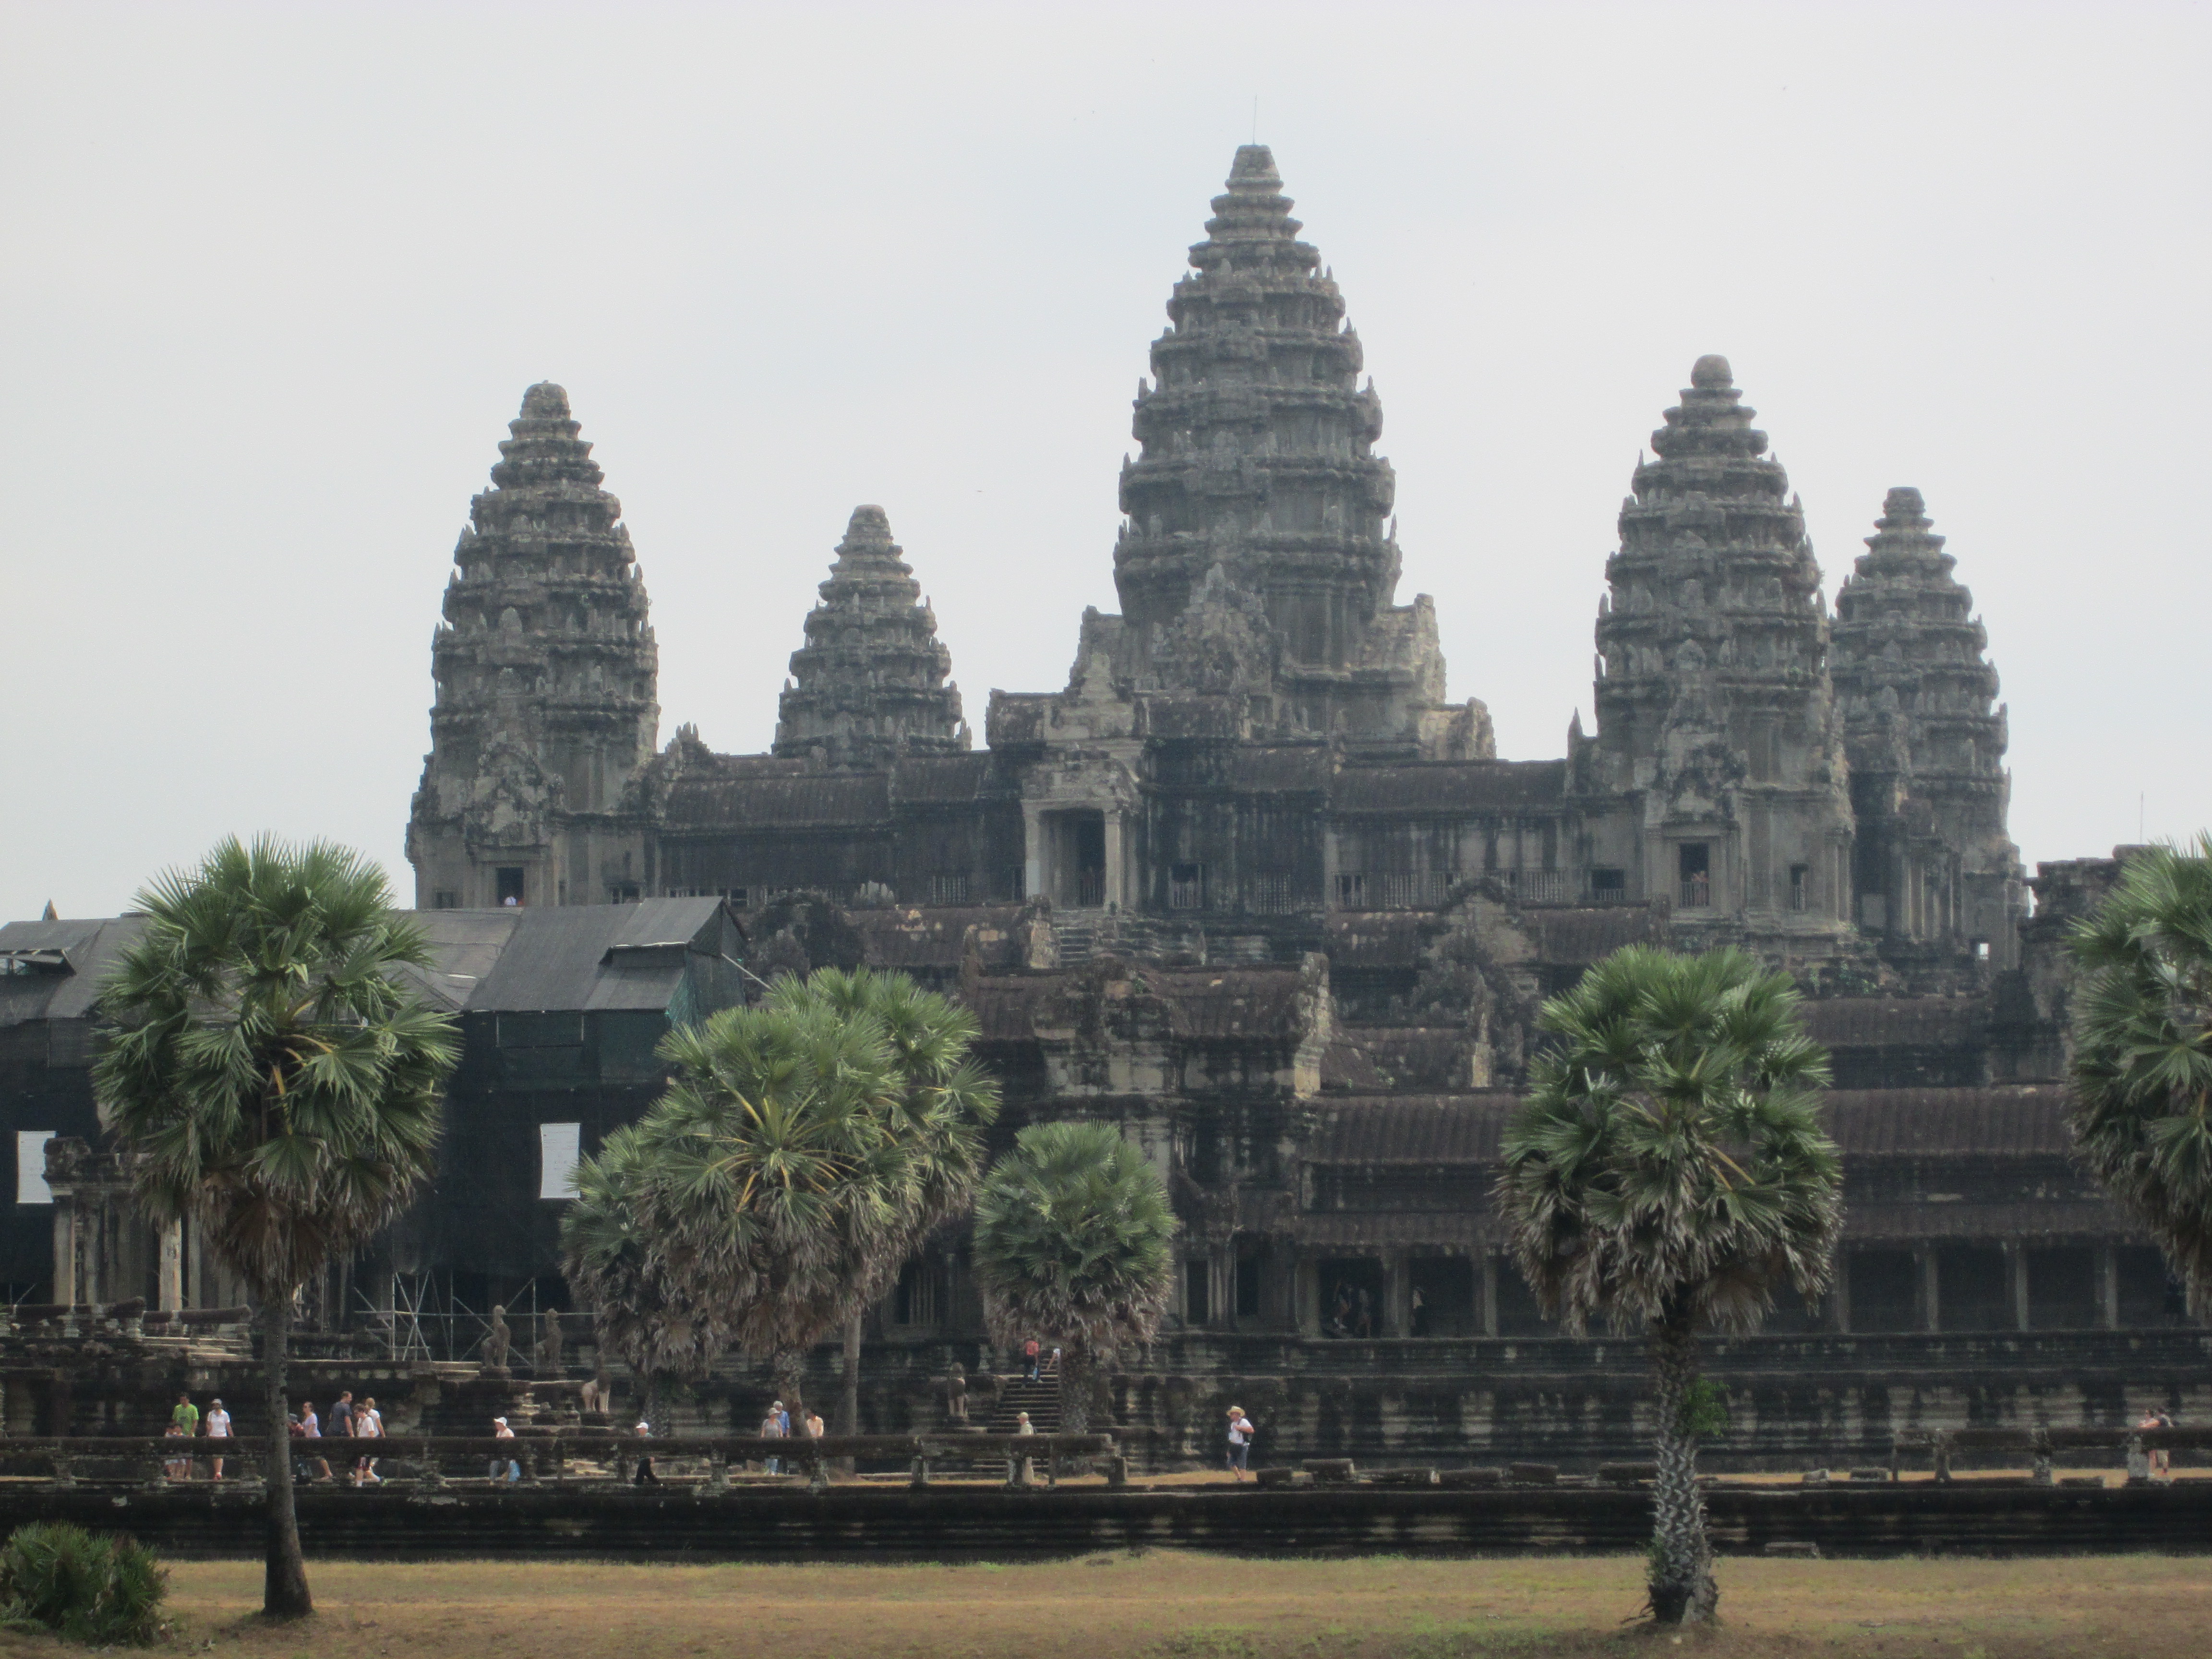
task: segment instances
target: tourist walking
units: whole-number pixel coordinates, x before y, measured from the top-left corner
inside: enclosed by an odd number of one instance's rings
[[[179,1425],[183,1435],[189,1437],[197,1436],[199,1431],[201,1414],[197,1406],[193,1404],[188,1393],[180,1393],[172,1413],[172,1423]]]
[[[1242,1481],[1249,1467],[1249,1445],[1257,1425],[1239,1407],[1231,1406],[1227,1412],[1227,1465],[1236,1480]]]
[[[353,1437],[355,1408],[350,1390],[343,1392],[333,1404],[327,1433],[333,1437],[347,1438]]]
[[[762,1438],[777,1440],[786,1437],[787,1420],[781,1400],[773,1402],[763,1421],[759,1432]],[[781,1474],[781,1460],[772,1455],[764,1459],[766,1473],[772,1476]]]
[[[1025,1342],[1023,1352],[1027,1368],[1027,1381],[1033,1382],[1039,1380],[1041,1353],[1041,1343],[1036,1336],[1030,1336]]]
[[[1018,1457],[1010,1455],[1007,1459],[1007,1485],[1028,1485],[1031,1475],[1031,1460],[1025,1456]],[[1018,1413],[1013,1432],[1016,1436],[1034,1436],[1035,1431],[1029,1413],[1024,1411]]]
[[[505,1416],[493,1418],[494,1437],[498,1440],[512,1440],[516,1437]],[[518,1460],[510,1457],[505,1460],[505,1478],[509,1484],[519,1483],[521,1474]],[[495,1480],[501,1478],[500,1458],[494,1457],[490,1472]]]
[[[383,1437],[386,1431],[374,1396],[366,1396],[352,1415],[354,1437],[372,1440]],[[364,1454],[357,1458],[353,1483],[358,1487],[371,1484],[382,1484],[381,1478],[376,1472],[377,1455]]]
[[[212,1440],[227,1440],[233,1437],[232,1419],[219,1397],[212,1401],[210,1408],[205,1418],[205,1434]],[[220,1481],[224,1478],[225,1457],[218,1454],[212,1456],[212,1480]]]
[[[299,1425],[301,1438],[319,1441],[322,1437],[320,1422],[311,1401],[303,1401],[300,1410]],[[313,1460],[320,1471],[314,1478],[324,1482],[334,1479],[326,1458],[320,1455],[318,1448],[318,1454]],[[301,1460],[303,1469],[308,1461],[304,1455]]]
[[[641,1451],[633,1484],[658,1484],[658,1477],[653,1467],[653,1461],[649,1453]],[[650,1439],[651,1432],[649,1422],[641,1418],[635,1425],[635,1434],[641,1440]]]
[[[188,1455],[181,1457],[173,1456],[165,1460],[164,1468],[167,1477],[171,1480],[189,1480],[191,1458]],[[166,1431],[167,1437],[186,1438],[186,1431],[181,1423],[173,1419]]]
[[[825,1424],[820,1414],[809,1407],[804,1421],[804,1433],[806,1437],[817,1440],[823,1438],[825,1433]]]

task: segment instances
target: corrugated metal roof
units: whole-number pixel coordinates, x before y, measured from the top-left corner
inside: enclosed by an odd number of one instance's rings
[[[1847,1159],[1957,1157],[2064,1158],[2071,1154],[2071,1139],[2063,1120],[2064,1090],[2048,1085],[1832,1091],[1827,1097],[1829,1130]],[[1497,1158],[1501,1128],[1520,1097],[1500,1091],[1459,1094],[1352,1097],[1329,1102],[1304,1156],[1311,1162],[1365,1164],[1486,1162]]]
[[[1328,787],[1331,781],[1330,755],[1325,745],[1314,744],[1292,745],[1241,745],[1235,750],[1231,768],[1230,787],[1245,793],[1294,792],[1320,792]]]
[[[1853,1242],[1936,1237],[2000,1239],[2034,1236],[2136,1239],[2140,1234],[2112,1205],[2093,1200],[1984,1204],[1965,1202],[1847,1204],[1844,1216],[1846,1237]]]
[[[1832,1048],[1900,1046],[1949,1046],[1978,1044],[1987,1036],[1989,1006],[1980,999],[1926,997],[1919,998],[1841,998],[1807,1000],[1802,1006],[1807,1029],[1816,1041]]]
[[[884,823],[890,817],[888,773],[814,773],[732,777],[683,775],[670,787],[665,820],[672,827],[742,830],[749,828],[837,827]]]
[[[143,916],[14,922],[0,926],[0,952],[58,952],[66,972],[40,967],[30,972],[0,974],[0,1028],[34,1020],[82,1018],[92,1013],[99,982],[112,962],[143,927]]]
[[[988,750],[945,757],[908,757],[897,761],[891,775],[891,790],[901,800],[918,804],[955,804],[975,800],[982,793],[990,775],[992,762]]]
[[[711,898],[653,899],[629,905],[542,908],[520,910],[515,933],[465,1005],[470,1012],[584,1011],[665,1008],[687,966],[684,951],[628,952],[617,948],[687,944],[708,930],[720,908],[720,900]]]
[[[1503,1091],[1463,1094],[1354,1097],[1330,1103],[1323,1110],[1305,1154],[1308,1162],[1372,1164],[1489,1164],[1498,1158],[1503,1127],[1520,1098]]]
[[[1492,761],[1406,763],[1380,766],[1346,766],[1333,779],[1329,805],[1337,814],[1446,814],[1479,817],[1528,809],[1559,809],[1565,805],[1566,764],[1565,760],[1518,763]]]
[[[464,1008],[490,973],[525,916],[537,912],[512,908],[487,910],[430,910],[408,913],[429,941],[435,964],[432,969],[401,969],[397,976],[414,985],[427,1003],[450,1009]]]
[[[1929,1088],[1832,1091],[1828,1097],[1830,1132],[1848,1158],[1965,1155],[2063,1158],[2071,1155],[2072,1139],[2063,1119],[2066,1090],[2057,1085],[2025,1085],[1968,1088]]]

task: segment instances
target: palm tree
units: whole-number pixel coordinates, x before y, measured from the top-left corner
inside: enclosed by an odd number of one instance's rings
[[[2106,1189],[2155,1238],[2184,1285],[2192,1316],[2212,1320],[2212,832],[2187,848],[2153,847],[2129,857],[2112,894],[2072,933],[2071,949],[2085,975],[2074,998],[2071,1122],[2083,1158]]]
[[[453,1021],[423,1006],[393,970],[429,964],[421,932],[394,914],[382,872],[359,854],[321,842],[299,847],[262,837],[248,847],[232,838],[215,848],[196,870],[164,873],[137,896],[146,925],[101,986],[101,1008],[112,1024],[93,1071],[96,1097],[131,1163],[137,1198],[160,1224],[191,1220],[210,1249],[243,1278],[260,1313],[265,1340],[268,1524],[264,1613],[289,1619],[313,1613],[295,1514],[286,1401],[286,1358],[295,1297],[327,1262],[350,1255],[396,1216],[434,1164],[442,1081],[459,1055]]]
[[[1109,1123],[1060,1122],[1023,1129],[1012,1151],[995,1163],[976,1200],[974,1260],[988,1325],[996,1340],[1010,1344],[1033,1334],[1060,1346],[1061,1426],[1073,1433],[1088,1428],[1092,1378],[1126,1348],[1152,1340],[1168,1304],[1173,1277],[1172,1243],[1176,1225],[1162,1179],[1139,1151]]]
[[[713,1313],[690,1300],[685,1283],[656,1270],[654,1254],[639,1225],[631,1196],[647,1177],[653,1150],[640,1126],[629,1125],[609,1133],[596,1157],[579,1161],[572,1179],[577,1197],[562,1220],[562,1267],[568,1283],[592,1309],[599,1342],[621,1357],[640,1382],[641,1416],[655,1416],[659,1378],[672,1374],[693,1380],[704,1376],[728,1341],[726,1329]]]
[[[1698,1435],[1709,1428],[1712,1403],[1699,1373],[1698,1334],[1755,1327],[1784,1281],[1809,1301],[1826,1292],[1841,1219],[1839,1155],[1821,1126],[1819,1091],[1829,1079],[1826,1054],[1803,1033],[1790,981],[1734,949],[1692,957],[1632,946],[1593,966],[1574,989],[1545,1004],[1538,1024],[1552,1040],[1532,1066],[1532,1094],[1506,1127],[1498,1194],[1517,1263],[1547,1310],[1577,1334],[1596,1316],[1649,1337],[1656,1374],[1658,1464],[1649,1586],[1652,1614],[1664,1624],[1711,1618],[1718,1598],[1695,1466]]]
[[[642,1350],[675,1370],[701,1364],[733,1340],[769,1360],[780,1391],[794,1410],[802,1404],[804,1357],[833,1329],[850,1328],[931,1230],[965,1206],[981,1162],[980,1129],[996,1114],[996,1089],[968,1057],[973,1016],[901,975],[829,969],[805,981],[782,977],[761,1006],[726,1010],[666,1037],[659,1051],[677,1069],[670,1089],[627,1137],[579,1173],[582,1203],[563,1225],[568,1258],[588,1285],[593,1272],[633,1273],[642,1314],[615,1316],[660,1331],[641,1337]],[[611,1298],[595,1288],[605,1330]]]

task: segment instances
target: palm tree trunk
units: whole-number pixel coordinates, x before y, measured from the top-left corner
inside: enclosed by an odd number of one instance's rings
[[[264,1611],[266,1618],[289,1620],[312,1615],[313,1607],[306,1574],[295,1510],[292,1445],[289,1425],[287,1364],[292,1298],[288,1295],[268,1297],[264,1305],[264,1324],[265,1407],[269,1441],[265,1475],[267,1529]]]
[[[1650,1559],[1649,1595],[1654,1618],[1662,1624],[1697,1624],[1714,1619],[1718,1589],[1713,1576],[1705,1502],[1696,1476],[1697,1437],[1686,1419],[1686,1408],[1700,1370],[1693,1324],[1686,1310],[1670,1308],[1650,1328],[1657,1388],[1657,1468],[1655,1486],[1655,1534]]]
[[[1077,1344],[1065,1343],[1060,1357],[1057,1381],[1060,1397],[1059,1427],[1063,1433],[1088,1432],[1092,1369],[1088,1352]]]
[[[863,1330],[863,1316],[856,1313],[847,1324],[843,1335],[842,1390],[835,1432],[842,1437],[859,1434],[858,1412],[859,1377]],[[840,1469],[848,1475],[855,1472],[855,1459],[839,1459]]]

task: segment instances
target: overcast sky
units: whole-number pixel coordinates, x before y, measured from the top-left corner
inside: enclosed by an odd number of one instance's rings
[[[113,913],[145,878],[233,831],[329,836],[369,849],[410,894],[402,831],[428,740],[429,643],[456,535],[528,383],[561,380],[626,512],[655,609],[664,743],[683,720],[726,751],[764,747],[789,652],[851,507],[879,501],[933,602],[976,728],[989,690],[1064,684],[1083,605],[1107,607],[1129,404],[1171,286],[1254,114],[1364,338],[1398,477],[1404,600],[1436,595],[1455,696],[1486,700],[1506,758],[1557,757],[1575,710],[1589,721],[1592,625],[1630,469],[1699,353],[1725,352],[1802,495],[1832,594],[1893,484],[1920,486],[1984,617],[2011,710],[2014,834],[2031,865],[2212,824],[2205,456],[2212,452],[2212,15],[2204,6],[1577,7],[1164,7],[0,6],[0,516],[7,637],[0,917]]]

